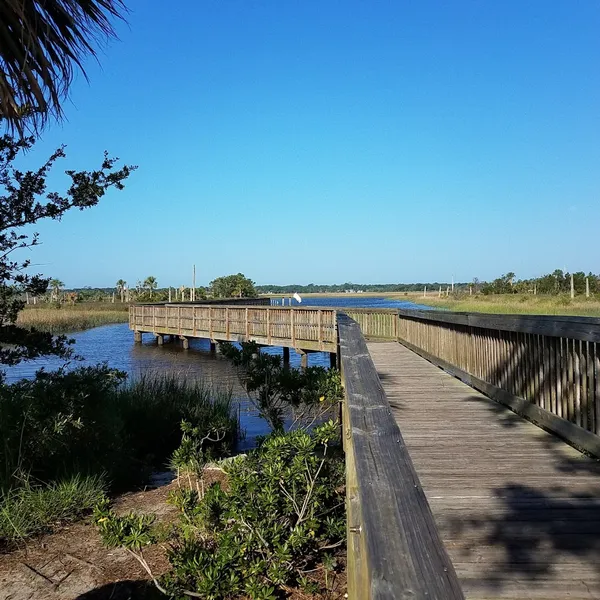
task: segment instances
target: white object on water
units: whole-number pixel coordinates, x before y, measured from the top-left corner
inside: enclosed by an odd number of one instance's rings
[[[299,303],[303,302],[299,294],[297,292],[293,294],[293,298]]]

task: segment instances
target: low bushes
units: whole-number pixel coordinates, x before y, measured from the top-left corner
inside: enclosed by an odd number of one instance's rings
[[[338,561],[336,555],[344,550],[345,541],[344,464],[340,447],[338,425],[331,421],[315,428],[311,434],[300,429],[286,434],[279,432],[266,437],[258,448],[225,464],[226,481],[223,487],[217,482],[204,493],[196,486],[182,487],[172,495],[171,500],[180,510],[180,522],[168,532],[154,527],[152,516],[134,514],[118,517],[105,501],[95,509],[95,520],[104,541],[110,547],[125,547],[153,577],[144,556],[144,547],[159,541],[168,542],[171,571],[155,582],[160,590],[172,597],[198,597],[213,600],[242,597],[258,600],[273,600],[292,587],[301,588],[307,593],[321,593],[331,584]],[[190,467],[195,471],[198,463],[193,462]],[[325,579],[316,576],[324,571]]]
[[[185,420],[206,433],[218,427],[223,433],[219,452],[230,452],[238,432],[238,418],[233,415],[231,394],[214,390],[200,383],[186,383],[171,377],[126,382],[124,373],[104,366],[78,368],[71,371],[39,372],[33,380],[25,380],[9,385],[0,383],[0,512],[12,511],[14,506],[37,505],[46,501],[51,504],[65,497],[56,491],[70,485],[82,485],[82,494],[88,483],[96,490],[109,488],[119,490],[139,482],[154,468],[161,468],[182,441],[181,422]],[[37,519],[43,528],[48,526],[57,519],[51,510],[46,518]],[[10,528],[0,527],[0,537],[10,537]],[[67,513],[69,504],[65,501],[64,506]]]

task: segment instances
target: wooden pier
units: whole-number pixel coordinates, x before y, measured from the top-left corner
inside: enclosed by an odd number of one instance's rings
[[[346,460],[348,528],[348,592],[350,600],[392,600],[402,598],[430,600],[525,598],[571,599],[600,598],[600,464],[594,457],[600,457],[600,318],[508,316],[422,311],[317,308],[310,307],[142,305],[131,308],[130,326],[140,337],[142,333],[240,341],[247,340],[301,350],[337,352],[345,390],[342,431]]]

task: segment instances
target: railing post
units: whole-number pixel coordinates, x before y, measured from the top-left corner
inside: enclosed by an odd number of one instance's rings
[[[323,350],[324,348],[323,332],[322,327],[322,310],[318,310],[318,340],[320,349]]]
[[[290,315],[290,335],[292,343],[292,347],[296,347],[295,325],[294,320],[294,312],[293,308],[289,307]]]
[[[178,320],[177,325],[177,329],[178,335],[181,335],[181,308],[182,307],[178,306],[178,313],[177,318]]]
[[[270,319],[271,309],[267,307],[266,312],[266,318],[267,316],[266,325],[267,330],[266,332],[267,342],[270,346],[271,344],[271,334]]]

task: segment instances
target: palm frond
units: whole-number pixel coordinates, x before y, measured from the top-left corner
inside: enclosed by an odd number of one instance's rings
[[[86,56],[96,56],[96,48],[115,36],[114,19],[122,19],[127,11],[122,0],[1,0],[0,5],[0,115],[10,127],[22,133],[26,123],[36,128],[44,124],[50,115],[59,118],[63,115],[62,103],[66,98],[74,73],[78,69],[85,75],[83,61]]]

